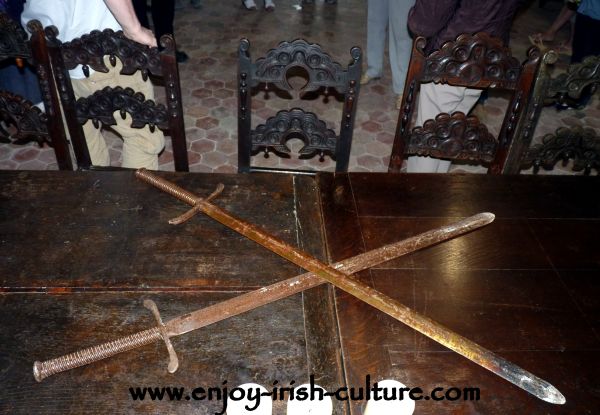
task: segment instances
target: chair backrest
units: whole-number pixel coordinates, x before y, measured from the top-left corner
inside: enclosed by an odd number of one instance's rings
[[[94,113],[90,113],[81,110],[81,106],[97,108],[102,105],[109,103],[111,108],[102,108],[105,112],[110,110],[130,113],[133,121],[132,127],[142,127],[146,124],[157,127],[167,132],[171,136],[175,170],[180,171],[189,171],[179,73],[175,56],[175,41],[171,35],[164,35],[161,39],[162,51],[139,44],[125,37],[121,30],[116,32],[110,29],[95,31],[64,43],[58,40],[58,30],[54,27],[48,27],[46,31],[49,49],[64,111],[79,166],[85,169],[92,165],[81,126],[85,121],[85,116],[89,116],[91,120],[106,122],[107,118],[95,117]],[[131,106],[130,94],[119,88],[105,89],[87,97],[85,105],[78,103],[75,98],[68,71],[81,65],[85,76],[89,76],[89,69],[107,73],[109,69],[104,62],[107,55],[112,66],[116,66],[118,58],[122,64],[121,75],[131,75],[140,70],[145,81],[150,75],[163,78],[166,100],[166,119],[149,119],[137,105]],[[135,101],[151,101],[137,95]],[[154,102],[146,102],[143,107],[154,106]],[[117,99],[120,94],[123,99]]]
[[[418,36],[414,41],[389,167],[389,172],[399,172],[405,156],[411,154],[425,155],[455,160],[468,160],[489,164],[488,172],[496,174],[501,173],[507,154],[529,98],[535,72],[539,64],[539,51],[534,48],[530,49],[527,60],[523,65],[511,55],[510,49],[504,46],[501,39],[495,38],[483,33],[478,33],[474,35],[462,34],[454,41],[447,42],[439,49],[425,56],[426,39]],[[489,133],[483,131],[482,126],[474,116],[466,117],[462,114],[444,114],[429,122],[428,129],[433,133],[428,141],[420,140],[421,130],[410,129],[420,85],[431,82],[481,89],[491,88],[510,91],[512,96],[490,161]],[[454,128],[450,136],[445,129],[450,120]],[[472,136],[473,131],[478,131],[477,137]]]
[[[35,140],[41,147],[44,142],[49,142],[49,135],[47,127],[47,116],[38,108],[21,96],[7,91],[0,90],[0,120],[4,122],[6,126],[12,126],[16,131],[12,133],[6,130],[0,124],[0,142],[16,144],[25,144]]]
[[[299,138],[305,144],[300,151],[300,158],[311,158],[318,154],[322,162],[326,154],[336,161],[335,171],[347,171],[349,162],[356,106],[360,88],[361,64],[361,51],[357,46],[351,49],[351,62],[346,69],[336,62],[316,44],[311,44],[301,39],[281,43],[275,48],[268,51],[265,57],[252,61],[250,54],[250,42],[246,39],[241,39],[239,49],[238,88],[238,172],[247,172],[254,170],[274,170],[251,167],[251,156],[263,151],[266,157],[271,153],[289,159],[291,151],[286,143],[293,138]],[[290,91],[294,89],[288,81],[288,77],[296,68],[301,68],[308,76],[307,82],[302,89],[302,93],[318,91],[322,88],[331,88],[344,96],[339,136],[334,130],[327,128],[325,122],[320,120],[316,114],[297,108],[279,111],[262,125],[252,129],[252,90],[260,84],[271,85],[280,90]]]
[[[530,147],[521,161],[520,169],[527,169],[533,167],[534,174],[538,174],[540,167],[548,170],[552,170],[558,161],[562,161],[564,166],[568,163],[569,159],[573,160],[572,171],[583,171],[585,175],[589,175],[592,169],[596,169],[598,175],[600,172],[600,139],[595,130],[590,128],[574,127],[570,128],[562,127],[557,130],[555,134],[548,134],[543,137],[541,143]]]
[[[45,109],[45,114],[25,98],[7,91],[0,91],[0,118],[17,131],[12,133],[4,129],[0,129],[0,141],[16,144],[25,144],[34,140],[41,146],[46,143],[53,147],[56,156],[58,167],[65,170],[73,170],[73,165],[63,124],[59,102],[54,82],[50,70],[50,64],[47,56],[45,40],[39,22],[33,21],[28,24],[28,29],[32,35],[30,40],[21,26],[4,13],[0,13],[0,61],[11,60],[16,60],[17,65],[22,66],[26,62],[32,65],[36,70]]]
[[[531,146],[543,106],[555,105],[581,105],[582,94],[586,91],[590,95],[596,92],[600,81],[600,56],[589,56],[582,62],[569,65],[566,71],[553,78],[550,72],[559,57],[555,51],[549,49],[542,58],[539,70],[536,75],[534,88],[524,118],[525,122],[516,145],[511,150],[506,161],[505,172],[517,175],[521,170],[533,167],[536,174],[540,167],[550,171],[560,159],[564,162],[573,159],[573,171],[579,171],[583,170],[585,174],[589,174],[593,168],[598,169],[600,154],[599,139],[594,130],[589,128],[575,127],[571,128],[563,127],[557,129],[555,133],[546,134],[539,140],[538,144]]]

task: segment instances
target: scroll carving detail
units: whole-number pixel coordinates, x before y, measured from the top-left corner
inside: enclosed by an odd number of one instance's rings
[[[494,38],[485,33],[478,33],[474,35],[464,34],[458,37],[456,41],[448,41],[438,50],[426,57],[422,82],[440,82],[452,84],[454,79],[461,84],[475,85],[483,83],[492,86],[514,89],[522,69],[519,61],[511,55],[510,49],[504,46],[500,39]],[[416,47],[424,54],[425,42],[417,42]]]
[[[283,90],[293,90],[287,79],[288,71],[293,68],[300,67],[305,69],[309,77],[308,83],[304,86],[303,91],[315,91],[322,87],[333,87],[340,93],[345,93],[347,86],[347,71],[338,63],[333,61],[331,57],[317,44],[311,44],[302,39],[298,39],[291,42],[282,42],[275,48],[268,51],[265,57],[257,60],[253,65],[253,72],[250,78],[252,88],[262,82],[271,83]],[[359,62],[361,55],[360,49],[355,47],[350,51],[354,63]],[[244,39],[240,44],[241,52],[249,50],[249,42]]]
[[[109,60],[112,65],[116,66],[116,58],[119,58],[123,65],[121,73],[129,76],[138,70],[142,70],[142,74],[145,80],[149,73],[158,76],[162,76],[162,69],[159,50],[138,43],[125,37],[122,31],[114,32],[111,28],[100,31],[96,30],[82,36],[70,42],[66,42],[60,45],[64,63],[67,69],[72,70],[81,64],[85,75],[89,77],[89,68],[101,72],[108,72],[109,68],[105,65],[104,56],[109,56]],[[46,34],[50,42],[56,45],[59,41],[57,40],[58,32],[55,27],[51,26],[46,29]],[[173,43],[166,41],[169,39],[161,39],[161,44],[172,47]]]
[[[280,111],[274,116],[269,118],[266,123],[258,126],[252,133],[252,153],[255,154],[263,150],[267,156],[269,151],[273,151],[280,156],[290,158],[291,149],[285,143],[292,138],[300,138],[305,144],[299,152],[301,158],[311,158],[318,153],[323,161],[325,153],[335,159],[335,153],[337,141],[337,136],[333,130],[327,128],[325,122],[321,120],[312,112],[306,112],[299,108],[295,108],[289,111],[285,110]]]
[[[560,103],[562,104],[575,101],[579,99],[583,90],[587,87],[591,87],[591,93],[595,92],[600,81],[600,56],[588,56],[580,63],[570,65],[566,73],[562,73],[550,81],[546,95],[547,100]]]
[[[131,115],[133,128],[141,128],[148,124],[152,131],[156,125],[161,129],[168,129],[168,116],[166,107],[162,104],[157,104],[151,100],[146,100],[143,94],[135,91],[130,88],[112,87],[105,87],[104,89],[97,91],[92,95],[85,98],[78,99],[75,105],[77,118],[81,124],[88,120],[93,120],[96,125],[100,122],[106,125],[115,125],[116,121],[114,117],[114,112],[119,111],[122,118],[124,119],[127,112]]]
[[[8,15],[4,13],[0,13],[0,61],[13,58],[31,59],[31,52],[28,41],[28,37],[24,29]]]
[[[522,163],[522,168],[526,169],[533,166],[534,173],[538,173],[540,166],[546,170],[552,170],[557,162],[561,159],[565,165],[569,159],[573,159],[573,171],[583,171],[588,176],[593,168],[600,172],[600,138],[593,129],[578,127],[568,128],[562,127],[557,130],[555,134],[548,134],[542,138],[542,143],[532,146],[528,151]]]
[[[12,134],[0,127],[0,142],[19,144],[25,144],[32,141],[36,141],[40,146],[45,142],[50,143],[49,135],[47,129],[47,120],[46,115],[29,101],[18,95],[5,91],[0,91],[0,119],[8,126],[12,126],[16,129],[16,133]]]
[[[497,141],[488,131],[485,125],[481,124],[476,116],[467,116],[460,112],[456,112],[451,115],[444,113],[440,114],[433,120],[427,120],[422,127],[417,127],[412,130],[408,145],[407,153],[415,155],[458,160],[465,160],[487,162],[493,161],[497,148]]]

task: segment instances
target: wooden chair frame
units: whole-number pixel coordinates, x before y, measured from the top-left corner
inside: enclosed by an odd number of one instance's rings
[[[134,127],[143,126],[140,120],[168,132],[172,139],[175,171],[189,171],[179,73],[175,55],[176,47],[174,39],[171,35],[164,35],[161,39],[162,51],[139,44],[125,37],[121,31],[115,32],[110,29],[95,31],[68,42],[63,43],[58,40],[58,30],[52,26],[45,29],[50,55],[68,128],[71,134],[74,149],[80,168],[87,169],[91,167],[91,161],[82,128],[83,117],[86,113],[78,110],[78,103],[75,97],[68,71],[81,64],[85,75],[89,76],[89,68],[101,72],[108,72],[109,68],[105,65],[104,57],[109,56],[110,63],[115,67],[117,57],[123,63],[121,74],[130,75],[140,70],[145,81],[151,75],[163,78],[166,92],[166,107],[167,119],[149,119],[134,106],[122,106],[128,100],[109,99],[113,109],[130,113]],[[114,99],[115,91],[107,92]],[[120,89],[117,94],[121,94],[124,90]],[[95,124],[100,120],[96,117]]]
[[[487,173],[498,174],[502,172],[505,160],[518,129],[530,96],[535,73],[539,64],[539,50],[535,48],[529,49],[527,61],[522,65],[511,54],[509,49],[503,45],[501,40],[484,33],[478,33],[474,35],[461,35],[455,41],[447,42],[438,50],[425,56],[426,39],[418,36],[414,41],[389,167],[389,172],[400,172],[404,158],[407,153],[431,156],[456,160],[469,160],[483,162],[489,161],[489,146],[483,145],[487,141],[487,135],[483,134],[484,141],[472,140],[470,136],[463,134],[468,130],[465,124],[449,137],[440,136],[433,140],[423,142],[418,151],[414,151],[414,141],[418,139],[419,130],[409,129],[415,108],[416,100],[421,83],[433,82],[479,89],[493,88],[511,91],[511,99],[497,141],[497,147],[493,150],[494,154]],[[453,116],[445,114],[441,119],[447,120]],[[466,122],[468,118],[461,118]]]
[[[536,75],[532,96],[528,104],[520,137],[516,142],[507,157],[504,172],[511,174],[518,174],[520,170],[534,167],[534,174],[541,167],[550,171],[560,159],[565,163],[570,159],[574,159],[573,170],[579,171],[583,170],[585,175],[590,174],[592,168],[600,171],[600,138],[593,129],[577,127],[569,128],[560,128],[553,134],[547,134],[542,138],[541,143],[531,146],[537,124],[544,106],[556,104],[573,104],[578,103],[584,90],[592,94],[596,92],[600,83],[600,56],[592,56],[585,58],[583,62],[570,65],[567,70],[554,78],[551,77],[550,68],[558,60],[558,55],[554,50],[549,50],[543,55],[539,69]]]
[[[247,172],[259,170],[281,171],[281,170],[251,167],[251,156],[261,151],[266,153],[273,152],[281,157],[289,157],[290,150],[285,143],[290,137],[301,138],[305,145],[300,151],[301,158],[309,158],[318,154],[322,160],[326,154],[336,160],[336,172],[347,172],[349,161],[357,100],[360,89],[360,83],[362,54],[358,47],[352,48],[350,52],[352,59],[347,69],[331,59],[318,44],[311,44],[301,39],[281,43],[275,48],[268,51],[265,57],[252,61],[250,55],[250,42],[246,39],[241,39],[239,49],[238,88],[238,172]],[[321,88],[332,88],[344,96],[344,101],[339,136],[314,114],[298,108],[280,111],[252,131],[251,101],[252,89],[262,83],[274,85],[277,89],[289,91],[294,89],[286,80],[288,71],[298,67],[303,68],[309,76],[308,83],[303,87],[303,92],[317,91]]]
[[[48,56],[46,42],[40,22],[34,19],[28,23],[27,28],[31,35],[30,40],[21,26],[5,14],[0,13],[0,39],[0,60],[15,59],[19,62],[27,61],[35,68],[45,109],[44,113],[26,99],[3,90],[0,104],[3,116],[6,120],[15,125],[18,131],[9,141],[18,144],[24,144],[34,140],[41,146],[46,143],[53,147],[59,169],[64,170],[72,170],[73,166],[67,138],[62,119],[60,104]]]

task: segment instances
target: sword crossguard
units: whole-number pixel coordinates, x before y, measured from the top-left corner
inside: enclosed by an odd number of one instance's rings
[[[157,322],[159,331],[161,337],[165,343],[169,356],[168,373],[174,373],[178,368],[179,364],[178,357],[171,342],[157,306],[155,302],[147,298],[144,302],[144,306],[152,312]]]
[[[221,183],[219,183],[214,191],[206,198],[200,198],[196,199],[195,205],[189,210],[183,214],[173,219],[169,220],[169,224],[178,225],[183,223],[189,220],[199,212],[201,212],[200,206],[198,206],[199,202],[209,202],[218,196],[224,189],[224,185]]]

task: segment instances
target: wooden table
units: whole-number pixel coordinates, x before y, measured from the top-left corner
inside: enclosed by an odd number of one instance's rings
[[[360,274],[362,279],[387,294],[552,383],[567,397],[566,406],[556,406],[543,402],[367,305],[337,290],[335,294],[346,381],[348,385],[362,385],[368,373],[376,380],[392,378],[412,387],[419,387],[428,392],[437,387],[480,387],[480,401],[416,401],[416,414],[599,414],[600,408],[600,178],[464,175],[323,174],[318,177],[330,260],[338,260],[482,211],[490,211],[497,215],[495,222],[486,228],[437,246],[387,263]],[[363,414],[363,402],[351,404],[352,414]]]
[[[276,379],[285,387],[292,380],[304,384],[313,373],[318,383],[329,389],[343,381],[338,360],[339,346],[328,286],[324,285],[172,340],[180,358],[180,369],[174,374],[167,373],[167,355],[164,343],[157,343],[104,361],[50,377],[39,384],[33,380],[32,362],[51,358],[154,326],[154,318],[141,304],[146,297],[156,301],[164,320],[301,273],[300,269],[201,214],[181,226],[171,226],[167,221],[189,209],[185,204],[135,179],[132,172],[4,172],[0,172],[0,414],[126,413],[164,413],[207,414],[221,411],[222,401],[132,401],[129,387],[199,387],[219,387],[226,379],[229,389],[246,382],[256,382],[269,388]],[[214,203],[323,259],[324,255],[317,189],[313,178],[277,175],[162,174],[198,195],[209,195],[221,181],[227,187]],[[284,413],[285,402],[274,402],[275,413]],[[344,406],[337,404],[337,414]]]

